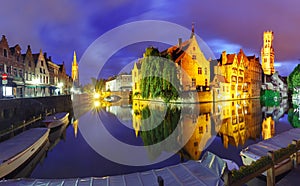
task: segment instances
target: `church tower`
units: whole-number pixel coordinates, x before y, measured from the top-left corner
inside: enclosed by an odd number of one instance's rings
[[[271,31],[265,31],[263,35],[263,46],[261,50],[261,60],[262,68],[264,72],[264,74],[269,75],[271,75],[275,73],[274,64],[274,50],[272,44],[274,38],[273,36],[273,32]]]
[[[72,77],[74,86],[77,87],[79,86],[79,77],[78,66],[76,56],[75,50],[73,56],[72,69]]]

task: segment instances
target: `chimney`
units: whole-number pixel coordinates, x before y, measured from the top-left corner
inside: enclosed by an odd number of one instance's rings
[[[178,47],[181,48],[182,42],[182,38],[178,38]]]
[[[222,58],[221,62],[223,66],[224,65],[227,63],[227,56],[226,51],[223,51],[222,54],[221,58]]]

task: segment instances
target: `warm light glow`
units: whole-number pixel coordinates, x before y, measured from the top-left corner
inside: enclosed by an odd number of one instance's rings
[[[64,84],[61,82],[59,82],[58,85],[58,87],[62,88]]]
[[[33,78],[32,81],[34,85],[37,85],[39,83],[39,79],[37,78]]]
[[[96,92],[94,94],[94,99],[99,99],[100,98],[100,94]]]
[[[100,101],[94,101],[94,107],[96,108],[100,107]]]

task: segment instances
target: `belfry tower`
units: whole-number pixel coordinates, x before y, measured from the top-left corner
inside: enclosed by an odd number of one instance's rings
[[[262,68],[264,72],[264,74],[269,75],[271,75],[275,73],[274,64],[274,50],[272,44],[274,38],[273,33],[272,31],[265,31],[263,35],[263,46],[261,50],[261,60]]]
[[[75,50],[73,56],[72,69],[72,73],[73,85],[76,87],[80,86],[79,85],[79,77],[78,66],[76,56]]]

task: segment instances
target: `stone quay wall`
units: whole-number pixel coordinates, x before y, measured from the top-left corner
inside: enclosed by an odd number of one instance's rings
[[[59,112],[70,112],[70,115],[72,115],[72,103],[70,95],[63,95],[61,96],[44,97],[28,98],[6,99],[0,100],[0,131],[6,130],[13,126],[15,127],[22,124],[25,120],[26,121],[30,120],[35,117],[39,117],[40,115],[45,116],[45,113],[48,113],[52,111]]]

